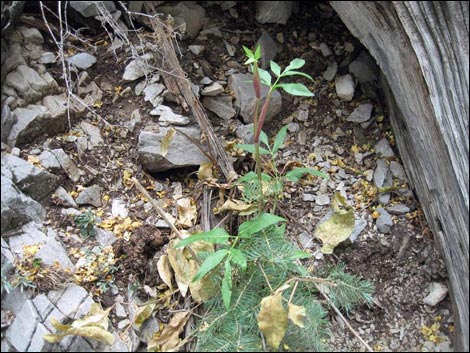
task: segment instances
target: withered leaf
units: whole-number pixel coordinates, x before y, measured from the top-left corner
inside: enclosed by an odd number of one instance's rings
[[[156,303],[148,303],[150,304],[145,304],[138,309],[135,315],[134,323],[134,327],[138,328],[139,330],[141,326],[151,315],[156,306]]]
[[[264,335],[268,344],[274,349],[277,349],[286,332],[288,320],[288,314],[282,305],[282,292],[275,293],[276,294],[263,298],[261,302],[261,309],[258,315],[258,327]]]
[[[176,131],[174,128],[170,128],[166,134],[163,138],[161,142],[161,146],[160,147],[161,151],[160,152],[163,157],[165,157],[168,152],[169,146],[170,145]]]
[[[198,172],[198,178],[199,180],[203,180],[213,178],[213,174],[212,169],[213,164],[210,162],[202,162],[200,165]]]
[[[172,287],[172,280],[173,276],[170,265],[169,261],[168,256],[166,253],[159,258],[157,265],[158,272],[161,278],[166,285],[171,289]]]
[[[306,311],[305,307],[296,305],[291,303],[289,303],[288,308],[288,317],[293,323],[302,328],[304,328],[304,321],[306,317]]]
[[[191,198],[182,198],[177,200],[177,204],[178,218],[179,224],[186,227],[190,227],[193,225],[193,221],[197,219],[197,210],[196,206]]]
[[[167,327],[165,327],[159,337],[154,337],[148,344],[148,351],[157,351],[158,348],[159,351],[166,352],[177,346],[179,342],[179,334],[183,331],[184,327],[190,316],[190,311],[180,312],[176,313],[171,319]]]

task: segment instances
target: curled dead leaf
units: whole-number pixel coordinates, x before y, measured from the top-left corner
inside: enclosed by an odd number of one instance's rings
[[[173,274],[172,274],[168,256],[166,253],[159,258],[157,265],[158,272],[161,278],[166,285],[171,289],[172,287],[172,282]]]
[[[188,228],[192,226],[194,221],[197,219],[197,210],[196,206],[191,198],[182,198],[177,200],[178,221],[180,225]]]
[[[168,152],[169,146],[171,143],[173,139],[174,135],[176,131],[174,128],[170,128],[166,134],[163,138],[161,142],[161,146],[160,147],[161,151],[160,152],[163,157],[165,157]]]
[[[190,317],[191,312],[187,311],[185,312],[180,312],[176,313],[170,320],[168,326],[166,326],[158,337],[154,337],[148,344],[148,351],[158,351],[166,352],[171,350],[179,344],[179,335],[183,330],[186,323]]]

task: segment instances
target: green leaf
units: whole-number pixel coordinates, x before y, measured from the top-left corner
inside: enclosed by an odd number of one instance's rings
[[[272,79],[270,73],[266,70],[259,68],[259,73],[261,81],[265,85],[270,87],[271,85],[271,81]]]
[[[309,258],[313,255],[312,254],[298,250],[298,251],[294,252],[296,253],[289,258],[293,260],[298,259],[302,259]]]
[[[225,263],[225,269],[224,276],[222,282],[221,292],[224,305],[227,311],[229,311],[232,292],[232,270],[231,266],[230,261],[227,260]]]
[[[277,88],[279,87],[284,89],[284,91],[292,95],[297,96],[302,96],[311,97],[315,95],[313,93],[309,91],[307,87],[300,83],[285,83],[283,84],[277,84],[276,87]]]
[[[197,281],[201,279],[210,271],[214,268],[222,261],[229,251],[228,249],[222,249],[207,257],[205,261],[201,264],[201,266],[192,281],[193,282]]]
[[[273,155],[277,153],[277,152],[284,142],[285,138],[287,134],[287,126],[284,126],[277,134],[274,141],[272,153],[273,153]]]
[[[267,213],[263,213],[258,217],[253,219],[245,222],[240,225],[239,230],[239,237],[243,238],[247,238],[252,235],[276,223],[286,221],[284,218],[271,214]]]
[[[263,142],[269,149],[269,143],[268,138],[266,134],[266,133],[261,130],[260,135],[260,141]]]
[[[244,50],[247,57],[250,58],[255,58],[255,54],[252,51],[252,50],[247,47],[243,45],[244,46],[242,46]]]
[[[188,245],[197,241],[204,241],[215,244],[228,244],[228,239],[230,236],[225,229],[221,228],[215,228],[210,231],[191,235],[190,237],[180,240],[175,246],[175,248],[184,247],[182,246]]]
[[[306,174],[310,174],[316,176],[322,177],[326,179],[330,178],[325,174],[319,171],[315,170],[311,168],[296,168],[286,173],[285,177],[290,181],[294,182],[298,182],[302,177],[302,176]]]
[[[255,145],[253,144],[237,144],[236,147],[240,149],[244,150],[253,154],[255,154]],[[259,147],[259,151],[261,155],[266,155],[271,153],[263,147]]]
[[[286,68],[285,67],[284,73],[289,71],[301,68],[305,64],[305,60],[297,58],[295,60],[294,58]]]
[[[270,62],[270,66],[271,70],[276,76],[277,77],[279,77],[281,73],[281,68],[278,64],[271,60]]]
[[[255,59],[258,60],[261,58],[261,45],[258,45],[255,51],[254,56]]]
[[[295,76],[300,75],[298,76],[303,76],[313,81],[313,78],[309,75],[302,72],[296,71],[287,71],[289,72],[285,72],[281,75],[282,77],[287,76]]]
[[[233,264],[239,267],[244,271],[246,270],[247,266],[247,261],[245,256],[241,250],[234,248],[233,247],[230,251],[230,259]]]
[[[237,178],[237,183],[249,182],[258,180],[258,177],[256,173],[252,171],[251,171],[246,174],[238,179]],[[272,177],[267,174],[263,173],[262,172],[261,179],[265,181],[269,181],[272,180]]]

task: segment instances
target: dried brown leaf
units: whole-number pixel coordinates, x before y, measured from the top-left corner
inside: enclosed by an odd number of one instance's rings
[[[173,273],[172,273],[169,261],[168,256],[166,253],[159,258],[157,265],[158,272],[161,278],[166,285],[171,289],[172,287],[172,283]]]
[[[289,303],[288,308],[288,317],[293,323],[302,328],[304,328],[304,321],[306,317],[306,311],[305,307],[296,305],[291,303]]]
[[[151,303],[142,306],[138,309],[135,315],[134,322],[134,326],[135,328],[140,329],[141,326],[151,315],[156,306],[156,303]]]
[[[169,351],[178,345],[179,341],[179,335],[183,330],[186,323],[190,317],[190,311],[180,312],[176,313],[171,319],[167,327],[165,327],[159,337],[153,339],[149,342],[147,347],[148,351],[157,351],[157,349],[164,352]]]
[[[193,224],[193,220],[194,222],[197,218],[197,210],[196,206],[191,198],[182,198],[177,201],[178,221],[180,225],[190,228]]]
[[[202,162],[199,168],[198,173],[198,179],[201,180],[209,179],[213,178],[213,174],[212,169],[213,164],[210,162]]]
[[[280,292],[273,295],[263,298],[261,302],[261,309],[258,315],[258,326],[264,335],[268,344],[274,349],[277,349],[285,334],[287,328],[288,318],[288,314],[282,305],[282,293]]]
[[[168,152],[169,146],[170,145],[176,131],[174,128],[170,128],[166,134],[163,138],[161,142],[161,146],[160,147],[161,151],[160,152],[163,157],[165,157]]]

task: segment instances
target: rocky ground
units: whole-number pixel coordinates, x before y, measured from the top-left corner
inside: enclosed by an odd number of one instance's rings
[[[2,351],[81,351],[92,350],[133,351],[146,349],[152,333],[165,330],[175,313],[195,306],[177,290],[169,290],[160,260],[171,236],[168,224],[158,216],[130,179],[135,176],[172,217],[180,229],[193,230],[197,220],[201,184],[198,179],[198,165],[209,160],[192,141],[200,141],[201,132],[195,120],[167,90],[160,73],[132,57],[131,46],[123,39],[112,42],[98,21],[81,35],[91,46],[69,37],[65,54],[74,71],[68,81],[89,109],[66,97],[62,61],[42,19],[28,6],[16,29],[2,45]],[[360,43],[348,32],[327,3],[311,4],[301,2],[257,8],[255,3],[218,2],[180,5],[168,1],[160,11],[173,15],[164,21],[176,28],[183,23],[188,34],[182,39],[178,37],[177,55],[218,136],[233,156],[237,174],[243,174],[254,166],[250,159],[229,148],[237,141],[249,141],[250,108],[253,104],[242,45],[250,47],[261,42],[264,60],[273,59],[283,67],[296,57],[307,61],[302,70],[314,78],[313,82],[302,80],[316,95],[312,98],[294,98],[283,93],[273,97],[271,116],[264,130],[272,138],[283,125],[288,125],[288,138],[278,157],[280,167],[293,162],[329,173],[330,180],[308,179],[287,185],[278,209],[289,221],[287,228],[290,239],[314,256],[305,264],[312,270],[333,263],[345,262],[347,270],[374,283],[374,307],[359,307],[348,316],[349,323],[375,351],[451,351],[452,311],[446,288],[447,275],[411,184],[401,164],[378,83],[379,69]],[[110,346],[72,335],[51,346],[41,336],[54,330],[51,317],[66,323],[89,312],[93,300],[110,309],[111,327],[116,342]],[[344,194],[355,211],[356,227],[348,242],[337,247],[331,256],[320,252],[321,243],[311,235],[328,212],[334,191]],[[332,310],[330,314],[330,348],[337,351],[360,351],[365,349]],[[135,324],[136,306],[154,297],[158,304],[154,314],[138,329]],[[148,29],[141,30],[139,39],[129,33],[136,49],[145,42],[149,50],[158,50]],[[166,156],[161,153],[162,140],[172,125],[185,134],[175,133]],[[77,25],[89,9],[78,8],[71,25]],[[147,55],[147,64],[153,65],[153,55]],[[73,107],[70,117],[66,112],[66,105]],[[7,283],[22,284],[10,290]],[[122,16],[120,31],[127,26]],[[190,332],[186,329],[179,337],[185,338]]]

